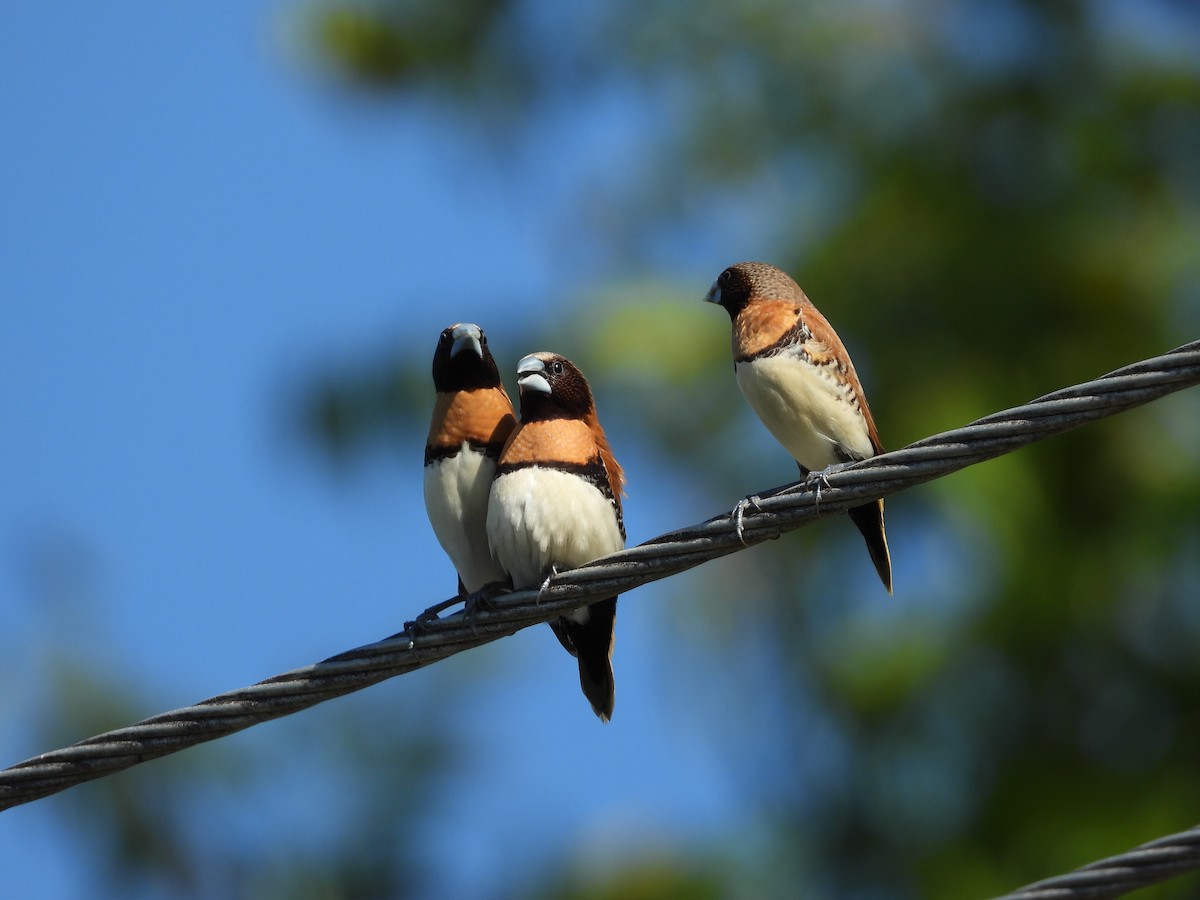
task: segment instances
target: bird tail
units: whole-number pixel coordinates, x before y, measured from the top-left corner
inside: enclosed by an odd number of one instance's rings
[[[881,499],[875,502],[849,509],[848,514],[853,522],[862,534],[877,572],[889,594],[893,591],[891,562],[884,524],[884,505]]]
[[[615,698],[615,682],[611,664],[617,597],[589,604],[587,621],[582,624],[564,616],[556,621],[554,631],[566,648],[577,657],[581,689],[598,717],[605,722],[609,721],[613,713]]]

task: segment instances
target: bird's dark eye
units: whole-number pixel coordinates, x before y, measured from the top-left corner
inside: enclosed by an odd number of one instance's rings
[[[563,364],[559,361],[554,361],[551,366],[551,370],[554,375],[562,375],[564,371]]]
[[[730,269],[726,269],[718,276],[717,283],[723,289],[728,287],[732,276],[732,273]]]

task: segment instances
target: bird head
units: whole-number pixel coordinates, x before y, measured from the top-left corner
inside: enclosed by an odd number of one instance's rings
[[[500,384],[499,372],[489,349],[486,335],[478,325],[471,323],[459,323],[446,328],[441,332],[433,359],[432,372],[436,390],[442,392],[494,387]]]
[[[518,362],[517,371],[522,420],[527,421],[531,418],[583,418],[594,412],[594,402],[588,382],[581,371],[566,358],[554,353],[540,352],[525,356]]]

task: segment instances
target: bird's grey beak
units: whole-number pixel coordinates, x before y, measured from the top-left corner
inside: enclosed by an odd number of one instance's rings
[[[708,302],[714,303],[719,305],[722,300],[722,294],[721,289],[718,283],[714,282],[704,299]]]
[[[468,348],[478,357],[482,359],[483,355],[481,342],[482,332],[478,325],[470,323],[455,325],[451,333],[453,341],[450,351],[450,357],[454,358],[462,351]]]
[[[545,363],[538,357],[531,355],[522,358],[517,365],[517,378],[519,390],[523,393],[528,392],[533,392],[549,394],[552,390],[549,382],[545,376]]]

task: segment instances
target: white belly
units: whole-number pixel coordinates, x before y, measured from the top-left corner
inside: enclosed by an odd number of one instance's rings
[[[494,556],[511,576],[515,588],[538,584],[553,565],[560,570],[574,567],[622,548],[624,544],[612,503],[600,490],[579,476],[553,469],[533,466],[505,474],[493,482],[487,514],[487,533]]]
[[[829,372],[787,353],[737,364],[736,377],[743,395],[771,433],[801,465],[815,472],[846,458],[867,458],[874,455],[865,420],[851,401],[852,395],[842,381]]]
[[[504,572],[491,556],[486,535],[486,517],[489,491],[495,468],[495,460],[465,444],[459,453],[452,457],[435,461],[424,468],[424,495],[427,512],[436,537],[457,571],[467,591],[472,593],[489,582],[505,580]]]

